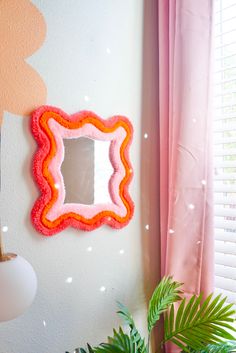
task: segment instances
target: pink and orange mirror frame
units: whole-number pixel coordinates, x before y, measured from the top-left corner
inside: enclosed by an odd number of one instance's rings
[[[37,142],[38,147],[33,159],[33,174],[40,191],[40,196],[36,201],[31,213],[32,222],[37,231],[46,236],[51,236],[61,231],[70,226],[81,230],[90,231],[95,229],[105,224],[117,229],[121,228],[127,225],[133,216],[134,208],[134,204],[130,196],[128,188],[133,176],[133,171],[129,156],[129,148],[132,141],[133,133],[133,128],[131,123],[126,117],[120,116],[114,116],[105,120],[90,111],[82,111],[73,115],[69,115],[57,108],[48,106],[43,106],[33,111],[31,122],[31,129],[34,137]],[[109,154],[109,158],[114,170],[109,180],[108,186],[111,202],[89,205],[74,203],[65,203],[65,189],[61,166],[64,159],[64,149],[63,139],[76,139],[81,137],[86,137],[95,140],[106,141],[110,142]]]

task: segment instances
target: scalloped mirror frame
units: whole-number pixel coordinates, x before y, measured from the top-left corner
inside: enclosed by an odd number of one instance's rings
[[[31,216],[32,222],[37,231],[46,236],[51,236],[61,231],[70,226],[81,230],[90,231],[95,229],[104,224],[118,229],[127,225],[132,217],[134,212],[134,204],[129,194],[128,188],[133,176],[133,170],[129,158],[129,148],[132,141],[133,133],[133,128],[131,123],[125,116],[114,116],[105,120],[90,111],[82,111],[72,115],[67,114],[58,108],[49,106],[43,106],[32,112],[31,129],[34,137],[37,142],[38,147],[33,159],[33,175],[41,194],[35,203],[31,212]],[[63,139],[79,138],[86,137],[95,140],[110,141],[109,158],[114,170],[110,178],[108,186],[111,199],[111,203],[87,205],[75,203],[65,203],[65,189],[61,166],[64,159],[64,148]]]

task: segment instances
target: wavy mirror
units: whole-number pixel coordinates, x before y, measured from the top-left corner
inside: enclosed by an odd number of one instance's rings
[[[129,120],[122,116],[115,116],[105,120],[90,112],[84,111],[70,116],[59,109],[54,107],[42,106],[32,114],[32,132],[38,144],[38,148],[33,161],[33,172],[35,180],[40,190],[41,194],[36,201],[31,213],[33,224],[38,231],[47,236],[55,234],[70,226],[84,230],[92,230],[104,224],[116,228],[120,228],[128,224],[133,214],[134,206],[128,191],[128,187],[132,178],[133,172],[129,157],[129,149],[132,139],[133,129]]]
[[[63,176],[65,191],[65,203],[78,203],[90,205],[95,204],[112,202],[109,191],[109,181],[114,171],[114,170],[109,158],[109,154],[110,142],[93,140],[86,137],[82,137],[75,139],[63,139],[64,147],[64,159],[60,169]]]

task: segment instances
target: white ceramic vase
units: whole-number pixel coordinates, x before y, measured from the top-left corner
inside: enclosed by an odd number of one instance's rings
[[[36,293],[37,287],[37,278],[33,268],[30,263],[20,256],[10,254],[10,259],[5,261],[0,262],[0,321],[6,321],[11,320],[17,317],[23,313],[32,303],[34,299]]]

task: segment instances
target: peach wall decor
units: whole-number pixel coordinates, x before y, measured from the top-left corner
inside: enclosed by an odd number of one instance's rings
[[[46,106],[42,106],[33,113],[31,124],[32,132],[38,144],[38,149],[34,157],[33,164],[33,174],[41,193],[33,208],[31,215],[33,224],[38,231],[47,236],[60,232],[69,226],[88,231],[93,230],[102,225],[106,224],[114,228],[121,228],[128,224],[133,215],[134,205],[128,191],[128,187],[132,178],[133,172],[131,164],[129,160],[129,147],[132,141],[133,129],[129,120],[122,116],[114,116],[106,120],[89,111],[83,111],[73,115],[68,115],[58,108]],[[65,190],[63,178],[60,168],[64,158],[64,148],[63,139],[74,139],[81,137],[86,137],[95,140],[106,141],[110,142],[109,156],[111,164],[114,170],[109,181],[109,190],[111,202],[88,205],[76,203],[65,203]]]
[[[40,76],[25,60],[25,59],[33,54],[42,44],[45,38],[46,32],[46,24],[42,15],[38,9],[28,0],[12,0],[8,1],[0,1],[0,65],[1,69],[0,76],[0,122],[1,124],[4,110],[14,114],[24,116],[28,115],[38,106],[45,103],[46,99],[46,87]]]
[[[39,48],[44,40],[46,32],[46,26],[42,15],[30,1],[26,0],[4,0],[0,2],[0,101],[0,157],[2,157],[1,152],[1,129],[4,111],[10,112],[14,114],[24,116],[29,114],[36,105],[44,103],[46,99],[46,88],[41,78],[36,72],[25,60]],[[33,302],[37,288],[37,278],[34,270],[30,263],[22,257],[12,253],[5,253],[1,236],[1,232],[6,232],[9,227],[5,226],[0,229],[0,285],[1,289],[0,294],[0,322],[14,319],[22,314]],[[0,191],[1,189],[1,164],[0,166]]]

